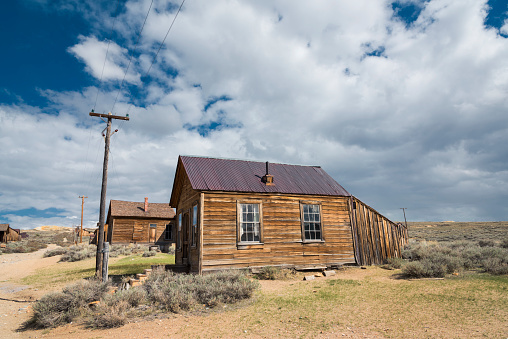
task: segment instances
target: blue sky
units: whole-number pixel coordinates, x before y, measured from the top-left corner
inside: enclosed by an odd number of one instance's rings
[[[409,220],[507,220],[508,177],[506,144],[508,137],[508,6],[505,1],[459,0],[426,0],[337,2],[325,0],[314,2],[272,1],[221,1],[187,0],[147,77],[148,69],[181,2],[155,0],[149,12],[151,0],[89,1],[67,0],[19,0],[0,3],[0,32],[4,52],[0,54],[0,220],[20,229],[49,224],[71,226],[79,224],[81,201],[77,196],[85,194],[85,224],[91,226],[97,224],[104,123],[88,116],[88,111],[109,112],[131,115],[130,122],[117,123],[112,145],[108,198],[136,201],[168,202],[178,154],[213,156],[321,166],[353,194],[393,220],[402,220],[400,207],[406,207]],[[147,12],[146,24],[136,43]]]

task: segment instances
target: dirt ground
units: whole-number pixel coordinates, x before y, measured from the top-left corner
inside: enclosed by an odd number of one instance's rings
[[[25,331],[18,331],[22,323],[29,319],[32,303],[52,289],[39,289],[20,284],[21,279],[33,273],[39,269],[53,266],[58,264],[59,256],[43,258],[44,252],[58,246],[50,244],[47,249],[43,249],[32,253],[23,253],[5,254],[0,256],[0,338],[139,338],[163,338],[188,337],[187,327],[197,326],[202,329],[202,333],[193,333],[194,336],[210,337],[206,329],[217,325],[227,328],[229,321],[222,313],[213,313],[206,315],[170,315],[166,318],[129,323],[120,328],[105,330],[92,330],[71,324],[49,330]],[[376,334],[368,333],[359,329],[351,329],[346,332],[335,333],[332,329],[325,334],[317,333],[316,337],[330,338],[335,337],[378,338]],[[264,291],[271,292],[280,291],[296,281],[261,281],[261,287]],[[341,278],[353,279],[361,279],[367,272],[356,270],[355,272],[347,273]],[[256,337],[240,330],[236,335],[232,332],[231,337],[243,336],[248,337]],[[280,336],[279,329],[273,329],[274,336]],[[320,279],[334,279],[324,277]]]
[[[18,331],[22,323],[29,319],[33,302],[56,287],[46,288],[36,288],[20,284],[22,278],[34,273],[38,270],[58,265],[59,256],[47,258],[42,257],[47,248],[34,253],[6,254],[0,256],[0,339],[5,338],[103,338],[107,339],[124,338],[181,338],[194,337],[215,338],[219,337],[228,338],[246,337],[253,338],[292,337],[310,337],[309,332],[300,331],[297,323],[298,315],[288,314],[288,318],[278,321],[279,325],[270,324],[266,327],[262,324],[251,326],[252,330],[259,329],[258,334],[238,327],[238,324],[248,323],[250,315],[246,309],[253,310],[247,305],[253,301],[245,301],[246,305],[241,306],[227,305],[224,310],[201,314],[172,314],[150,320],[140,320],[129,323],[119,328],[104,330],[96,330],[88,329],[79,324],[70,324],[52,329],[32,331]],[[325,331],[317,330],[312,332],[312,337],[323,338],[369,338],[406,337],[399,334],[381,333],[372,328],[341,324],[329,327]],[[370,269],[350,268],[339,272],[333,276],[316,278],[320,281],[338,279],[373,282],[378,281],[391,284],[409,284],[408,281],[390,278],[388,274],[374,274],[380,269]],[[285,291],[301,284],[308,284],[313,282],[302,281],[300,277],[287,281],[260,281],[262,294],[271,296],[284,295]],[[464,333],[458,333],[455,328],[442,328],[431,333],[421,332],[412,333],[411,337],[480,337],[482,332],[475,333],[471,327],[464,328]],[[504,326],[502,321],[496,322],[492,326]],[[257,312],[268,312],[261,307]],[[418,327],[426,328],[424,324]],[[48,247],[55,248],[56,244]]]

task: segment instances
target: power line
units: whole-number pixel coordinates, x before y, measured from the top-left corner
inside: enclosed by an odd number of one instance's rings
[[[153,0],[152,0],[146,15],[142,26],[138,34],[137,40],[133,51],[131,54],[128,65],[124,74],[124,76],[121,83],[119,88],[113,105],[111,111],[113,113],[115,105],[116,105],[117,101],[125,80],[132,61],[132,59],[137,48],[138,44],[140,40],[141,34],[144,28],[151,9],[153,4]]]
[[[102,86],[102,80],[109,50],[110,45],[111,43],[115,25],[118,17],[118,11],[120,7],[120,0],[118,0],[117,3],[117,7],[115,11],[116,15],[117,14],[114,18],[109,39],[108,38],[108,43],[105,57],[101,73],[100,81],[97,90],[95,102],[92,111],[95,111],[96,106],[100,89]]]
[[[150,71],[152,67],[155,63],[157,59],[158,55],[162,48],[174,24],[186,0],[183,0],[174,17],[168,29],[166,34],[157,51],[148,69],[142,77],[141,79],[146,78]],[[132,102],[127,111],[127,116],[134,105]],[[123,120],[120,124],[120,128],[124,122]]]

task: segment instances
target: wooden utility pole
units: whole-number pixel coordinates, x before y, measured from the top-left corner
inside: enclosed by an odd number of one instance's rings
[[[80,233],[80,243],[82,243],[82,239],[83,225],[83,216],[84,200],[84,199],[89,197],[84,196],[80,196],[78,197],[82,199],[81,220]]]
[[[100,207],[99,224],[99,229],[97,239],[96,269],[96,277],[102,281],[104,281],[104,277],[102,277],[102,271],[103,263],[102,258],[104,242],[104,234],[105,214],[106,200],[107,178],[109,154],[109,149],[111,133],[111,127],[112,119],[129,120],[129,117],[113,115],[111,113],[105,114],[90,112],[89,115],[107,119],[106,135],[102,134],[105,138],[105,147],[103,167],[103,171],[101,195]],[[114,133],[118,131],[116,129]]]
[[[404,217],[406,229],[407,229],[407,222],[406,218],[405,211],[407,208],[399,208],[403,210]]]

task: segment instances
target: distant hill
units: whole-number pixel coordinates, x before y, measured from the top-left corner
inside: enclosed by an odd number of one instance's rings
[[[64,231],[66,232],[74,230],[74,228],[72,227],[68,227],[52,225],[48,225],[44,226],[41,226],[34,228],[34,230],[39,231]]]

